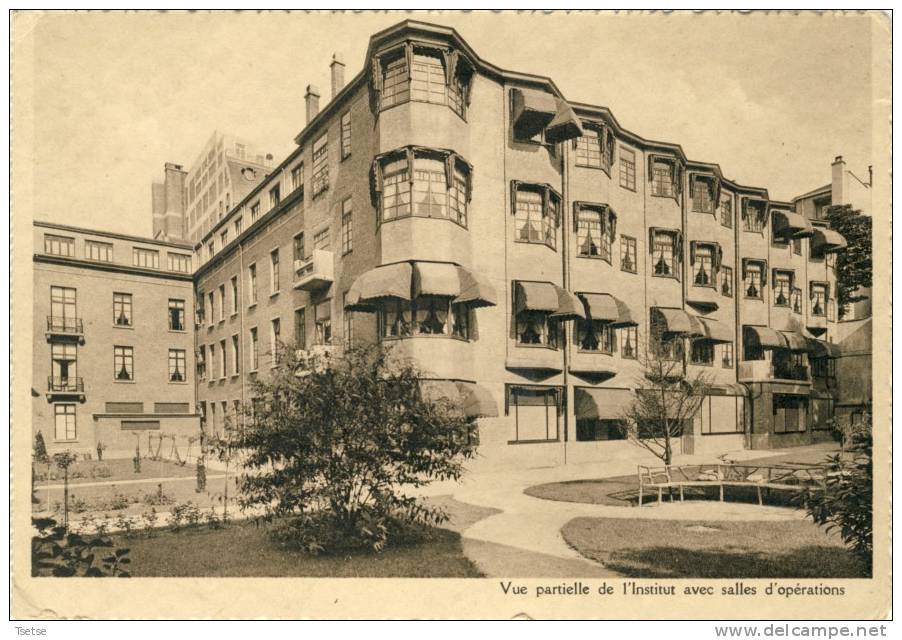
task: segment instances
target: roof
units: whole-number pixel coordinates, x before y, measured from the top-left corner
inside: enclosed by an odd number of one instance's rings
[[[828,184],[800,195],[793,198],[793,202],[803,199],[820,195],[832,194],[832,184]]]
[[[189,251],[193,248],[192,244],[187,242],[169,241],[117,233],[101,230],[90,229],[86,228],[43,221],[35,220],[33,226],[75,233],[79,233],[111,238],[157,245],[187,250]]]

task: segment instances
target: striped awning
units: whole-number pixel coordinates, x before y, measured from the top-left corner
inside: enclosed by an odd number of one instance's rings
[[[808,219],[803,215],[794,211],[777,209],[773,211],[774,223],[774,233],[794,238],[809,237],[814,234],[814,229]]]
[[[492,284],[485,276],[471,271],[462,267],[458,267],[458,271],[460,280],[460,292],[454,300],[454,302],[467,304],[472,307],[493,306],[497,304],[497,298],[495,288]]]
[[[620,318],[620,311],[615,298],[609,294],[599,293],[581,293],[577,295],[584,303],[588,315],[592,320],[606,322],[617,322]]]
[[[376,303],[382,299],[391,298],[406,300],[411,300],[411,285],[413,268],[410,262],[403,262],[377,267],[358,276],[348,291],[344,307],[349,310],[362,311],[374,311]]]
[[[704,330],[704,336],[701,338],[714,343],[729,343],[733,342],[733,334],[730,328],[727,324],[719,322],[713,319],[704,317],[698,317],[698,320],[701,324]]]
[[[558,309],[552,313],[551,317],[559,320],[576,319],[576,318],[585,319],[586,315],[583,303],[577,295],[566,290],[560,287],[555,286],[558,298]]]
[[[633,402],[634,396],[629,390],[621,389],[610,389],[575,387],[574,392],[574,411],[577,419],[622,419]]]
[[[547,126],[545,132],[545,137],[546,141],[553,144],[582,136],[583,132],[579,119],[574,112],[571,106],[564,100],[557,98],[557,109],[554,117]]]
[[[552,313],[558,310],[559,305],[557,287],[548,282],[530,282],[518,281],[515,286],[516,304],[516,310],[518,313],[522,311],[540,311]]]
[[[664,327],[664,333],[671,334],[678,334],[690,337],[704,337],[706,331],[697,317],[690,314],[682,309],[661,307],[652,307],[653,311],[657,314]]]
[[[638,326],[638,322],[633,317],[630,309],[628,305],[618,298],[614,298],[618,311],[618,319],[612,323],[612,327],[617,327]]]
[[[816,247],[825,252],[831,252],[843,249],[847,247],[847,243],[844,237],[836,231],[826,227],[813,227],[812,243]]]
[[[478,384],[470,382],[457,382],[456,384],[460,392],[461,404],[464,415],[468,417],[498,417],[499,413],[497,403],[488,389]]]
[[[788,345],[785,338],[781,332],[769,327],[746,325],[744,328],[746,341],[751,341],[758,344],[762,349],[787,349]]]

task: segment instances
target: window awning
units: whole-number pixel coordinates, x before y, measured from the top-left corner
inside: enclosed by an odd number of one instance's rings
[[[592,320],[606,322],[617,322],[620,318],[620,312],[615,298],[609,294],[597,293],[581,293],[577,295],[584,303],[588,315]]]
[[[746,339],[758,344],[762,349],[787,349],[788,345],[782,333],[769,327],[755,326],[747,326],[744,327]]]
[[[582,135],[583,131],[579,119],[574,112],[571,106],[564,100],[558,98],[556,113],[554,117],[546,127],[545,136],[546,141],[552,143],[556,143],[576,138]]]
[[[470,382],[457,382],[456,384],[459,390],[464,415],[468,417],[498,417],[499,413],[497,403],[488,389],[478,384]]]
[[[623,419],[633,400],[634,396],[630,391],[622,389],[608,389],[575,387],[574,392],[574,411],[577,419]]]
[[[653,311],[658,315],[658,319],[663,322],[664,328],[664,333],[673,334],[679,334],[691,337],[704,337],[705,330],[698,318],[688,313],[682,309],[673,308],[653,307]]]
[[[843,249],[847,247],[847,243],[844,237],[834,230],[824,227],[813,227],[812,243],[821,250],[825,252],[831,252]]]
[[[841,351],[838,345],[814,338],[807,338],[808,346],[808,350],[810,357],[819,358],[829,357],[833,358],[840,357]]]
[[[576,319],[576,318],[585,319],[585,310],[582,302],[577,295],[566,290],[560,287],[555,287],[558,298],[558,309],[552,313],[551,317],[559,320]]]
[[[544,282],[528,282],[518,281],[515,288],[516,294],[516,310],[518,313],[522,311],[541,311],[553,313],[557,310],[559,306],[557,288],[550,283]]]
[[[699,317],[697,318],[705,332],[703,339],[715,343],[729,343],[733,342],[733,334],[728,325],[710,318]]]
[[[814,233],[814,229],[808,219],[803,215],[794,211],[777,209],[773,211],[774,220],[774,224],[773,228],[775,233],[781,233],[791,238],[811,237]]]
[[[415,262],[413,272],[413,290],[414,296],[424,295],[455,296],[459,295],[461,291],[461,285],[458,266],[450,263],[428,262]]]
[[[460,293],[453,302],[467,304],[473,307],[493,306],[497,304],[497,298],[495,288],[489,280],[481,274],[473,272],[462,267],[458,267],[461,288]]]
[[[809,350],[809,344],[807,339],[800,334],[794,331],[780,331],[786,342],[787,347],[792,351],[797,352],[805,352]]]
[[[525,88],[514,88],[511,92],[513,123],[518,135],[525,138],[531,138],[541,132],[557,115],[558,109],[556,97],[550,93],[538,90]]]
[[[393,298],[404,300],[411,300],[412,265],[408,261],[394,264],[377,267],[358,276],[348,291],[344,307],[349,310],[370,311],[376,310],[374,306],[380,299]]]
[[[638,326],[638,323],[633,317],[630,309],[626,303],[618,298],[614,298],[616,304],[618,309],[618,319],[611,325],[614,327]]]
[[[421,393],[424,399],[433,402],[446,401],[455,405],[459,404],[461,400],[460,391],[458,387],[453,381],[447,380],[421,380],[419,384]]]

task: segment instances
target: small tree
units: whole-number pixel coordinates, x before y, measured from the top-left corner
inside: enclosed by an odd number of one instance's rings
[[[68,469],[77,459],[76,455],[68,451],[54,454],[53,459],[55,463],[64,473],[64,498],[63,502],[64,514],[63,528],[68,530],[68,513],[69,491],[68,483],[69,479]]]
[[[637,391],[632,401],[624,410],[621,423],[624,434],[631,442],[645,449],[663,461],[666,466],[671,465],[673,457],[673,440],[681,437],[685,423],[694,418],[711,386],[708,376],[702,371],[687,373],[684,344],[686,339],[683,335],[666,335],[658,328],[653,327],[652,338],[645,350],[636,349],[643,370],[636,383]]]
[[[36,462],[47,463],[49,462],[49,458],[44,438],[42,433],[40,430],[36,433],[34,442],[33,453],[34,459]]]
[[[406,524],[438,524],[447,518],[442,510],[421,505],[416,498],[403,494],[403,487],[419,488],[437,479],[460,479],[465,461],[476,451],[470,422],[445,401],[430,401],[421,391],[421,374],[413,365],[395,360],[377,345],[345,351],[343,358],[331,360],[320,355],[300,356],[292,349],[280,349],[278,364],[269,378],[256,382],[252,417],[231,446],[241,450],[244,473],[239,477],[240,506],[263,509],[269,517],[283,517],[293,538],[310,552],[360,545],[378,551]]]
[[[844,250],[837,252],[836,265],[837,291],[836,295],[840,318],[844,315],[846,305],[865,299],[861,292],[872,287],[872,219],[849,205],[828,207],[825,216],[831,227],[843,236],[847,242],[847,246]]]

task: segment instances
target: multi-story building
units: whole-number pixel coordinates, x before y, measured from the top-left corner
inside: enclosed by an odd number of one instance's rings
[[[138,442],[144,452],[147,445],[161,435],[177,439],[175,444],[185,453],[190,439],[199,436],[199,420],[195,409],[192,262],[191,246],[43,222],[34,222],[34,272],[33,433],[41,432],[50,453],[67,449],[77,453],[93,453],[101,443],[110,458],[132,455]]]
[[[679,145],[645,138],[622,127],[608,108],[568,101],[550,78],[503,70],[481,58],[453,29],[407,20],[371,37],[362,71],[345,84],[341,59],[332,59],[332,100],[320,111],[318,90],[307,87],[307,123],[295,139],[296,149],[197,239],[199,266],[195,278],[199,364],[198,399],[210,429],[220,430],[251,395],[251,379],[268,371],[278,342],[325,349],[377,339],[413,361],[480,421],[480,454],[494,464],[538,465],[621,456],[626,450],[616,426],[626,404],[645,384],[640,358],[654,333],[688,371],[706,371],[715,385],[681,439],[684,452],[787,446],[826,438],[833,397],[836,315],[833,255],[846,241],[827,226],[800,213],[792,203],[771,200],[766,189],[743,185],[722,175],[719,165],[688,159]]]

